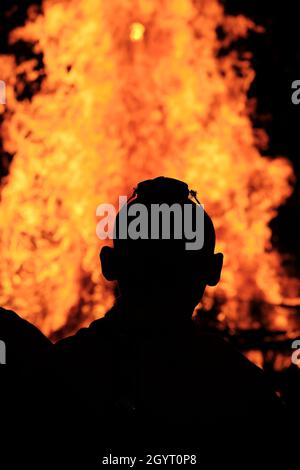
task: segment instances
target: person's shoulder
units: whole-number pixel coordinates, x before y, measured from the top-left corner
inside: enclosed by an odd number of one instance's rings
[[[87,327],[80,328],[75,334],[64,338],[56,342],[54,346],[54,357],[63,357],[66,359],[70,357],[78,359],[84,355],[95,353],[95,349],[103,347],[108,340],[109,342],[109,336],[110,330],[107,318],[103,317],[94,321]]]
[[[10,318],[18,319],[16,318],[20,319],[20,317],[13,311],[0,306],[0,321],[6,321],[12,319]]]
[[[251,361],[230,342],[227,338],[223,338],[219,333],[206,333],[195,327],[195,338],[196,336],[195,346],[198,353],[205,357],[205,360],[210,368],[221,371],[236,382],[250,383],[252,387],[259,386],[268,387],[266,376],[263,370]]]
[[[199,352],[201,351],[205,358],[205,362],[210,369],[224,378],[229,386],[233,386],[242,394],[247,394],[251,396],[251,400],[268,401],[272,402],[276,406],[281,406],[280,402],[275,393],[273,387],[263,369],[259,367],[251,361],[233,345],[228,340],[217,334],[205,333],[198,331],[197,334]]]
[[[52,348],[52,342],[36,326],[19,316],[16,312],[0,307],[0,329],[1,339],[5,342],[7,349],[7,354],[11,364],[15,364],[28,363],[37,359],[38,354],[45,353]]]

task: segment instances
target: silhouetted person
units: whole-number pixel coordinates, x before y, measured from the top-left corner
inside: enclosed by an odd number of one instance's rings
[[[5,361],[6,369],[19,369],[31,363],[38,361],[40,355],[46,352],[48,352],[52,345],[51,341],[36,327],[32,324],[19,316],[14,312],[0,307],[0,339],[5,345],[6,353]],[[5,370],[5,367],[0,370]]]
[[[94,321],[89,328],[83,328],[75,335],[58,342],[50,359],[46,374],[46,382],[51,377],[51,397],[57,428],[61,433],[61,448],[67,447],[67,456],[83,454],[83,459],[96,458],[123,444],[134,453],[139,449],[165,449],[173,446],[177,452],[192,443],[205,452],[203,436],[214,445],[217,429],[219,446],[232,423],[237,435],[245,432],[250,424],[255,427],[254,442],[249,442],[248,451],[250,456],[259,432],[272,418],[276,419],[282,406],[267,382],[263,372],[219,337],[203,333],[192,319],[193,311],[201,299],[207,285],[214,286],[219,282],[223,259],[222,253],[215,253],[215,232],[211,219],[204,213],[204,246],[197,250],[186,250],[186,238],[162,239],[162,231],[158,239],[121,239],[118,235],[121,213],[116,219],[114,247],[104,246],[100,254],[103,276],[110,281],[117,281],[119,293],[115,306],[101,319]],[[192,213],[196,214],[197,207],[186,184],[169,178],[158,178],[138,184],[133,198],[121,211],[126,211],[138,204],[144,204],[150,210],[153,204],[179,204],[182,208],[186,204],[192,206]],[[68,434],[72,449],[64,440]],[[128,223],[135,217],[128,217]]]
[[[13,458],[20,450],[19,442],[17,438],[19,431],[19,421],[27,405],[31,406],[33,414],[35,415],[34,404],[28,405],[26,398],[26,390],[30,379],[27,375],[27,369],[37,368],[38,364],[43,364],[42,358],[47,356],[52,347],[51,341],[37,328],[29,322],[21,318],[14,312],[0,307],[0,407],[1,411],[0,430],[0,468],[8,468],[8,462],[3,463],[8,455],[11,466],[13,466]],[[36,393],[33,388],[30,393]]]

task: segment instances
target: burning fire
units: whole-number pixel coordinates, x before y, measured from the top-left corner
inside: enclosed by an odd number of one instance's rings
[[[265,133],[252,129],[247,91],[254,77],[249,53],[242,55],[234,51],[223,55],[218,52],[252,29],[258,29],[248,18],[226,16],[218,0],[109,0],[81,0],[63,1],[43,0],[43,15],[30,11],[28,23],[10,33],[10,42],[24,40],[34,43],[35,53],[43,53],[44,70],[38,70],[35,59],[17,64],[13,56],[0,57],[1,77],[7,83],[7,105],[0,108],[4,116],[2,131],[4,149],[14,155],[8,177],[3,181],[0,207],[1,267],[1,304],[12,308],[50,334],[68,325],[72,329],[103,315],[113,301],[112,291],[100,277],[98,258],[100,243],[95,234],[97,205],[103,202],[116,202],[119,194],[127,194],[138,181],[163,174],[187,181],[192,189],[198,189],[200,199],[214,219],[218,238],[218,248],[225,253],[225,264],[222,282],[217,290],[206,295],[205,304],[209,305],[215,297],[228,300],[221,308],[221,316],[232,324],[243,326],[255,321],[249,314],[249,302],[253,300],[276,305],[283,303],[280,257],[271,247],[269,222],[276,214],[276,209],[291,193],[290,179],[293,173],[289,164],[283,157],[272,160],[261,156],[259,150],[267,141]],[[34,82],[41,74],[45,75],[40,89],[31,100],[17,100],[17,93],[22,89],[21,74],[28,83]],[[274,328],[288,328],[286,315],[277,307],[270,321]],[[215,32],[219,26],[225,31],[224,39],[220,40]]]

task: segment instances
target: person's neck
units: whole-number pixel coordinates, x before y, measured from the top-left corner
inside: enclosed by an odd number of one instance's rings
[[[172,303],[162,302],[158,304],[150,300],[153,299],[146,300],[137,298],[133,299],[128,296],[121,295],[123,296],[117,297],[116,306],[122,313],[124,320],[137,325],[142,324],[158,323],[163,326],[164,324],[170,328],[181,326],[191,322],[192,313],[180,306],[173,306]]]

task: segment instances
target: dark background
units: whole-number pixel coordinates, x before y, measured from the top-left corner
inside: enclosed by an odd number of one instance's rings
[[[293,194],[279,210],[278,215],[271,223],[273,234],[273,243],[279,251],[292,255],[293,263],[288,263],[291,274],[300,276],[300,250],[298,241],[299,233],[298,223],[300,199],[300,160],[298,156],[300,152],[299,128],[300,120],[300,105],[294,105],[291,101],[292,90],[291,85],[294,80],[300,79],[300,37],[299,16],[295,10],[297,2],[290,0],[279,2],[272,0],[222,0],[226,13],[233,15],[243,14],[249,17],[257,24],[265,27],[265,34],[259,34],[250,32],[248,38],[236,41],[231,47],[239,51],[248,50],[253,53],[253,66],[257,75],[249,92],[249,98],[255,97],[257,101],[257,107],[252,117],[254,127],[265,128],[270,139],[269,146],[265,151],[265,155],[278,156],[285,156],[292,162],[297,179]],[[12,46],[8,46],[8,34],[10,30],[24,23],[28,6],[33,4],[32,0],[24,0],[20,3],[13,0],[1,0],[0,23],[0,54],[15,54],[18,63],[33,56],[32,45],[20,41]],[[20,75],[19,79],[20,85],[17,92],[19,100],[28,99],[38,90],[43,77],[42,74],[36,81],[27,84]],[[4,152],[0,144],[0,176],[6,175],[9,171],[9,165],[13,156]],[[40,9],[42,1],[39,0],[33,3]],[[43,58],[40,54],[38,67],[42,65]]]

